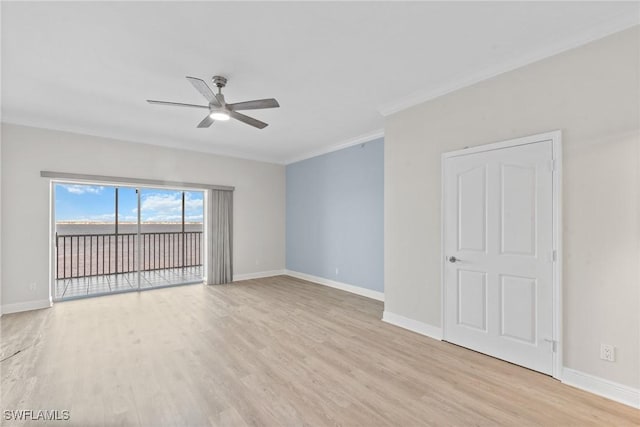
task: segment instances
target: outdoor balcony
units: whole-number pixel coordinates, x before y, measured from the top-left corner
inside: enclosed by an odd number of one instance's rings
[[[56,235],[56,277],[53,296],[56,301],[159,287],[202,282],[203,278],[202,257],[202,231],[186,231],[184,232],[160,232],[113,234],[90,234]]]

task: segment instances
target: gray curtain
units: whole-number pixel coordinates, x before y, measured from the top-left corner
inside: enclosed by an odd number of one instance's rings
[[[209,239],[208,245],[210,249],[209,253],[207,277],[207,284],[211,285],[229,283],[233,281],[233,268],[232,257],[233,249],[232,245],[233,239],[233,191],[219,190],[208,190],[209,194],[208,215]]]

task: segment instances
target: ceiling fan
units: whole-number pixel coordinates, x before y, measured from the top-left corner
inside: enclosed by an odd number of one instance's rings
[[[218,93],[215,94],[203,80],[193,77],[186,76],[187,79],[204,97],[208,102],[207,106],[163,101],[151,100],[146,101],[151,104],[198,108],[209,109],[209,114],[196,126],[199,128],[207,128],[213,124],[215,120],[226,121],[233,118],[247,124],[260,129],[265,128],[269,124],[245,115],[238,112],[240,110],[245,110],[275,108],[279,107],[277,100],[273,98],[248,101],[230,104],[226,103],[224,96],[221,92],[221,89],[226,86],[227,78],[220,76],[214,76],[212,80],[214,84],[218,89]]]

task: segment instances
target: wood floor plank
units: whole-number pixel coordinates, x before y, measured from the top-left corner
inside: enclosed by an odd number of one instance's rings
[[[207,426],[317,426],[332,425],[359,426],[640,425],[640,411],[564,385],[549,377],[448,343],[430,339],[382,322],[383,303],[287,276],[281,276],[217,286],[194,285],[57,303],[50,309],[6,315],[0,319],[0,362],[1,409],[68,409],[72,418],[63,425],[94,426]],[[3,420],[4,425],[26,425]]]

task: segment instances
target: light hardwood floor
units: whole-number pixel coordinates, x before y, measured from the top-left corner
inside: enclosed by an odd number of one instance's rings
[[[174,425],[274,425],[424,426],[429,425],[640,425],[640,411],[566,386],[549,377],[446,343],[430,339],[381,322],[383,303],[285,276],[218,286],[194,285],[60,303],[49,309],[2,316],[1,359],[22,350],[1,363],[1,409],[69,409],[70,422],[57,421],[54,425],[136,425],[151,426]]]

